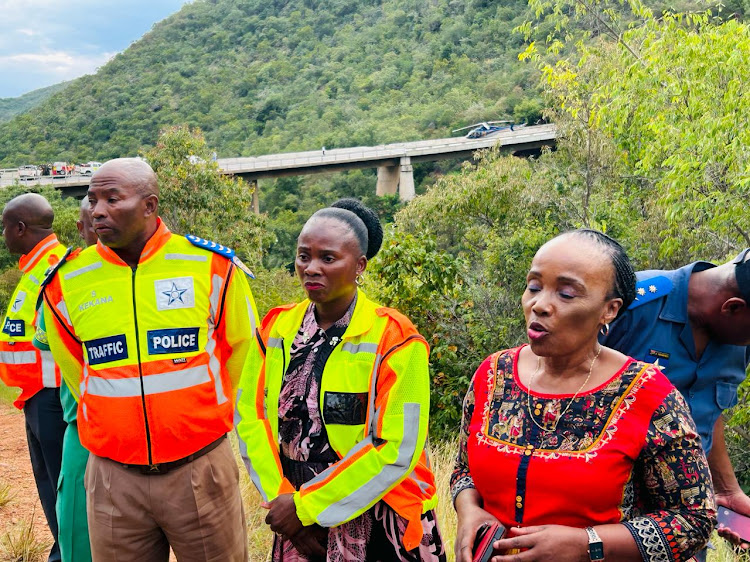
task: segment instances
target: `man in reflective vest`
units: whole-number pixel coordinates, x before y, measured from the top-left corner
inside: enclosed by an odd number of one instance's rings
[[[23,254],[18,263],[23,274],[10,301],[0,336],[0,378],[6,385],[20,387],[21,393],[13,404],[24,411],[27,437],[32,466],[42,506],[54,541],[49,558],[50,562],[61,560],[57,541],[58,529],[55,513],[56,493],[61,464],[63,436],[65,428],[59,394],[60,376],[49,351],[39,351],[32,344],[36,323],[36,304],[42,281],[47,270],[58,262],[65,251],[52,230],[54,212],[48,201],[39,194],[27,193],[12,199],[5,207],[2,214],[3,232],[6,245],[12,254]]]
[[[62,461],[57,488],[56,512],[58,524],[58,542],[62,562],[91,562],[91,552],[88,529],[84,476],[89,453],[81,444],[78,436],[77,419],[77,401],[66,384],[61,384],[60,389],[60,400],[63,410],[63,418],[67,425],[63,438]],[[90,206],[87,197],[81,200],[79,219],[76,224],[79,233],[86,246],[95,245],[98,239],[91,223]],[[44,314],[39,314],[39,320],[33,342],[38,349],[49,351]]]
[[[254,302],[241,263],[228,248],[196,238],[173,235],[157,215],[158,189],[156,176],[147,163],[133,158],[108,161],[93,175],[88,193],[93,225],[100,241],[63,264],[51,277],[43,291],[45,320],[49,345],[72,392],[79,398],[78,426],[81,442],[91,453],[86,473],[87,509],[93,561],[168,561],[170,545],[180,561],[243,561],[247,559],[246,533],[238,481],[238,467],[226,436],[233,426],[235,390],[245,363],[257,319]]]

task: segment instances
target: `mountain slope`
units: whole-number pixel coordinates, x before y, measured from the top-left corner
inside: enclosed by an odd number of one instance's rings
[[[216,147],[220,156],[251,155],[277,151],[379,143],[450,134],[450,129],[482,120],[535,114],[539,107],[524,100],[533,94],[531,72],[516,61],[522,38],[511,31],[522,20],[527,6],[523,0],[459,2],[455,0],[287,0],[197,0],[164,21],[93,75],[78,79],[63,92],[0,127],[0,165],[58,159],[80,160],[132,155],[154,143],[161,127],[184,123],[202,128],[210,145]]]
[[[17,115],[21,114],[38,105],[50,96],[63,89],[70,83],[68,82],[64,82],[50,86],[35,90],[18,97],[12,98],[0,98],[0,123],[7,122]]]

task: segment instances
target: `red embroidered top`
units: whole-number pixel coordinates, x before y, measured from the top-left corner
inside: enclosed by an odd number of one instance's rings
[[[555,524],[577,527],[622,522],[631,532],[645,560],[661,561],[686,560],[705,544],[712,528],[715,510],[708,468],[692,418],[681,396],[655,366],[629,359],[609,381],[575,398],[570,395],[545,395],[528,391],[517,376],[517,360],[521,347],[489,356],[476,371],[465,400],[459,455],[451,481],[453,497],[469,486],[477,489],[484,502],[484,507],[508,527]],[[537,422],[549,430],[543,430],[529,419],[529,406]],[[551,431],[562,410],[562,417]]]

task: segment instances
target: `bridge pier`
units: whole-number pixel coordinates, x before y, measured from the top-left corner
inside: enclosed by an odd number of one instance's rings
[[[410,157],[406,156],[400,158],[400,162],[398,166],[378,166],[377,173],[376,196],[399,194],[401,201],[411,201],[415,196],[415,188],[413,174],[413,168]]]
[[[401,158],[400,165],[399,185],[398,187],[400,200],[405,202],[410,201],[415,197],[415,187],[413,173],[413,168],[410,157],[406,156]]]
[[[376,195],[379,196],[396,194],[398,188],[400,176],[398,166],[379,166],[377,169],[377,174]]]

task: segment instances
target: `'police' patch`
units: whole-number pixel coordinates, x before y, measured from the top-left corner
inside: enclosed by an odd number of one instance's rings
[[[195,304],[194,286],[192,277],[180,277],[155,281],[155,288],[157,307],[158,310],[165,310],[187,308],[193,308]]]
[[[150,355],[180,353],[199,351],[198,338],[199,328],[195,328],[185,328],[154,330],[150,330],[147,334],[148,342],[148,350]]]
[[[84,342],[87,351],[89,364],[93,365],[125,359],[128,357],[127,344],[125,334],[102,338]]]
[[[25,321],[20,319],[14,320],[6,317],[2,332],[10,336],[15,337],[21,337],[25,335]]]

